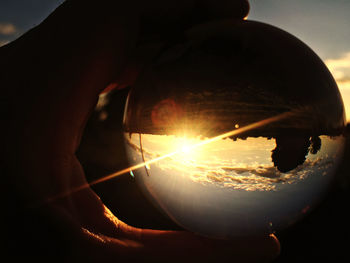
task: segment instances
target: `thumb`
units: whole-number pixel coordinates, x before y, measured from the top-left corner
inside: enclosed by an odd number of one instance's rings
[[[56,150],[74,152],[84,123],[95,104],[99,93],[114,78],[121,72],[135,43],[137,32],[136,19],[131,9],[125,5],[120,4],[118,9],[110,10],[101,4],[96,6],[90,1],[66,1],[41,24],[24,35],[19,39],[6,47],[7,71],[13,76],[8,78],[4,86],[10,88],[13,98],[16,103],[16,117],[15,130],[25,132],[26,137],[32,139],[36,137],[45,142],[45,146],[55,147]],[[15,81],[17,75],[21,76]]]

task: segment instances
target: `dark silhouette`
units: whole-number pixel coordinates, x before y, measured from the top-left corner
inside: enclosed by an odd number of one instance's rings
[[[320,150],[321,146],[321,139],[317,136],[310,137],[306,135],[298,135],[294,136],[288,135],[281,135],[276,137],[276,148],[272,152],[271,156],[275,167],[281,172],[287,172],[294,169],[305,162],[308,152],[315,154]]]
[[[316,154],[321,148],[321,139],[317,136],[313,136],[312,138],[311,136],[310,143],[311,141],[310,149],[310,153],[312,154]]]

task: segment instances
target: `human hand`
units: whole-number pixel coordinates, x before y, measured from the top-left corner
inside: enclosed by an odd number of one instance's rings
[[[99,93],[114,80],[120,86],[128,84],[144,58],[134,55],[138,43],[151,43],[163,38],[171,37],[171,32],[184,30],[196,24],[215,19],[231,18],[242,19],[248,12],[247,2],[243,0],[228,1],[146,1],[136,0],[127,2],[103,0],[91,1],[68,0],[45,21],[13,43],[0,49],[3,108],[9,110],[5,134],[6,142],[2,159],[6,161],[5,172],[7,185],[3,200],[7,203],[8,245],[9,251],[19,256],[54,257],[58,261],[84,260],[93,261],[181,261],[217,261],[221,260],[254,261],[273,259],[279,252],[279,244],[274,235],[226,241],[203,238],[189,232],[149,230],[134,228],[122,222],[107,209],[96,194],[87,186],[78,191],[71,191],[87,184],[83,170],[75,154],[86,122],[96,103]],[[135,70],[134,74],[125,74],[125,68]],[[134,61],[136,56],[142,60]]]

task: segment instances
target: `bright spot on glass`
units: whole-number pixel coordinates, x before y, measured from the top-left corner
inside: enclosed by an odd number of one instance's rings
[[[190,146],[186,145],[185,145],[181,147],[181,151],[185,153],[189,153],[191,149],[190,150]]]

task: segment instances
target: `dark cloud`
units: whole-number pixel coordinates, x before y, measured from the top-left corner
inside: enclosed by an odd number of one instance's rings
[[[1,0],[0,3],[0,45],[5,43],[5,42],[14,40],[14,39],[38,24],[44,20],[55,8],[61,4],[65,0],[28,0],[24,1],[18,0]],[[2,29],[1,25],[5,25]],[[10,34],[6,34],[7,31]]]

